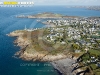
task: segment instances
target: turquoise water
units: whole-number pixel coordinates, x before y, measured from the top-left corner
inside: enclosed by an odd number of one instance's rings
[[[24,14],[26,15],[31,14],[35,14],[45,12],[50,12],[62,14],[66,15],[81,16],[86,16],[84,17],[91,16],[100,16],[100,11],[89,10],[85,9],[77,8],[68,8],[64,6],[45,6],[47,7],[43,6],[35,6],[31,8],[0,8],[0,75],[58,75],[60,74],[56,71],[54,69],[48,62],[39,62],[25,61],[21,59],[17,59],[12,57],[16,52],[20,50],[20,48],[15,46],[14,46],[13,42],[16,38],[12,37],[14,38],[12,38],[5,35],[15,30],[25,29],[24,28],[25,24],[27,28],[40,28],[44,26],[43,24],[39,23],[36,22],[36,19],[27,19],[15,18],[16,15]]]

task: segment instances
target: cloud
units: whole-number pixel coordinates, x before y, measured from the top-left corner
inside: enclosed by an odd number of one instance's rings
[[[32,1],[36,4],[34,5],[100,5],[100,0],[0,0],[1,1]]]

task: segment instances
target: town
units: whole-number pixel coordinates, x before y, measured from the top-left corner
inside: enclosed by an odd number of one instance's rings
[[[68,45],[70,44],[71,51],[77,54],[83,53],[79,58],[77,61],[80,65],[80,66],[84,66],[82,67],[86,72],[88,68],[89,72],[91,72],[91,74],[94,74],[99,75],[100,73],[100,18],[98,17],[90,17],[86,18],[70,18],[66,19],[52,20],[48,20],[42,23],[44,23],[44,24],[53,26],[54,27],[50,27],[46,28],[46,33],[44,39],[50,43],[60,45],[58,44],[63,45]]]

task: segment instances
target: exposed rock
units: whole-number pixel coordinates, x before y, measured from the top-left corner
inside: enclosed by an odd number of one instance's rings
[[[22,34],[23,36],[23,32],[21,31],[15,31],[7,35],[15,37],[16,35],[17,39],[13,42],[18,44],[16,45],[21,47],[21,50],[14,55],[18,55],[17,56],[19,55],[19,57],[25,60],[30,60],[37,61],[35,60],[42,61],[52,61],[62,59],[68,57],[72,57],[70,55],[68,56],[61,53],[60,53],[56,55],[52,55],[44,53],[43,53],[36,51],[33,53],[28,53],[26,47],[31,44],[29,40],[27,39],[23,39]]]

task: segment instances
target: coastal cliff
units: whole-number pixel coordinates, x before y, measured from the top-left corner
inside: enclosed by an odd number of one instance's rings
[[[9,35],[7,36],[16,37],[16,40],[13,42],[17,44],[17,46],[19,46],[21,50],[17,52],[16,52],[15,56],[20,56],[18,57],[24,60],[31,61],[29,60],[34,61],[40,61],[47,62],[51,62],[51,63],[54,68],[55,69],[59,71],[62,75],[68,75],[68,74],[72,75],[76,75],[76,73],[83,71],[79,69],[74,71],[73,72],[73,68],[76,67],[77,63],[75,62],[77,58],[74,57],[72,60],[72,54],[68,53],[66,55],[63,53],[58,53],[53,55],[51,52],[50,54],[48,50],[47,52],[45,49],[45,51],[41,49],[40,51],[38,47],[38,49],[35,49],[37,40],[36,41],[37,36],[36,35],[38,30],[31,32],[33,36],[34,34],[35,39],[34,37],[34,43],[32,43],[33,40],[31,39],[30,41],[29,33],[31,33],[25,30],[16,30],[18,31],[14,31],[9,34],[7,34]],[[28,36],[25,35],[27,34]],[[73,65],[74,63],[74,67]],[[81,75],[83,75],[82,73]]]
[[[31,40],[28,39],[30,38],[24,38],[23,36],[25,32],[26,32],[28,31],[18,30],[20,31],[15,31],[10,33],[8,36],[17,37],[17,39],[13,42],[18,44],[16,45],[18,46],[22,49],[20,51],[15,54],[15,55],[19,55],[19,57],[25,60],[29,60],[38,61],[52,61],[66,58],[67,57],[69,56],[67,55],[62,54],[64,53],[59,53],[55,55],[49,54],[49,52],[47,51],[40,51],[33,48],[35,47],[31,46],[36,44],[32,44]]]

